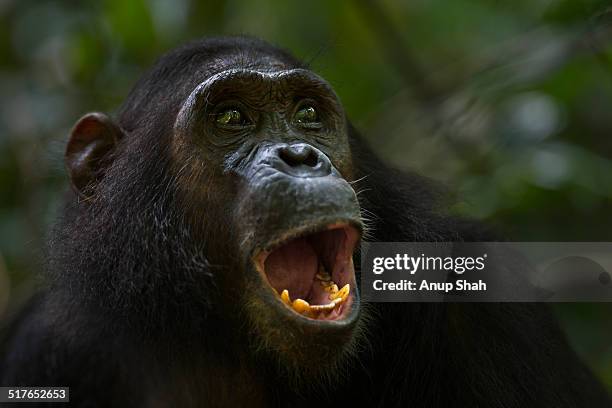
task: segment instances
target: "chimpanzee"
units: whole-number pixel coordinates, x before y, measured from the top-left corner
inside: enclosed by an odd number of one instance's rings
[[[2,386],[69,386],[72,407],[288,407],[393,406],[430,407],[610,407],[607,393],[572,351],[547,308],[533,304],[375,304],[359,300],[358,246],[362,236],[371,241],[473,241],[490,239],[488,231],[474,222],[445,215],[439,199],[441,190],[416,175],[393,171],[377,158],[349,122],[337,95],[327,82],[287,52],[252,37],[206,38],[166,53],[138,82],[114,118],[101,113],[85,114],[72,129],[64,158],[73,188],[50,235],[43,286],[6,331],[0,375]]]

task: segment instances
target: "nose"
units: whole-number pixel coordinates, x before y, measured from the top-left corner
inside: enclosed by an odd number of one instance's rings
[[[331,163],[325,154],[311,145],[304,143],[296,143],[298,144],[284,145],[279,146],[276,151],[277,160],[273,161],[273,167],[282,172],[295,177],[301,177],[303,178],[328,176],[331,172]]]

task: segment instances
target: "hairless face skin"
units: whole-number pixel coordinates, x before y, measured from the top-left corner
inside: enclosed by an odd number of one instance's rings
[[[350,343],[359,314],[359,300],[352,257],[362,230],[359,205],[351,185],[352,167],[345,114],[337,97],[327,82],[311,72],[303,69],[275,70],[228,69],[211,76],[196,87],[183,104],[175,123],[173,145],[174,162],[191,166],[191,174],[212,173],[227,205],[231,202],[224,227],[235,231],[239,266],[234,276],[227,276],[227,289],[246,302],[245,307],[258,335],[264,337],[267,345],[282,353],[292,353],[291,360],[304,358],[303,364],[315,364],[320,367],[335,360],[343,347]],[[216,185],[201,190],[185,186],[191,201],[203,202],[219,199]],[[192,160],[194,150],[200,153]]]

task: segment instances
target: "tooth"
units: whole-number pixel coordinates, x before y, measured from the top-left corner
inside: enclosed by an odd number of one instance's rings
[[[311,305],[309,311],[313,313],[320,313],[329,312],[333,310],[337,305],[343,302],[343,299],[339,298],[337,298],[328,304],[324,305]]]
[[[335,307],[335,303],[333,302],[328,303],[330,304],[322,305],[314,305],[310,306],[310,309],[313,311],[324,311],[333,309]]]
[[[330,300],[335,300],[333,299],[342,298],[340,299],[344,300],[347,298],[350,291],[350,284],[346,284],[343,288],[336,292],[332,292],[332,293],[329,297]]]
[[[318,273],[316,274],[316,278],[321,281],[326,281],[326,282],[331,280],[331,276],[329,274],[325,269],[324,265],[321,262],[319,265]]]
[[[289,293],[287,289],[284,289],[280,296],[283,302],[287,304],[287,305],[291,305],[291,300],[289,296]]]
[[[326,291],[331,293],[330,294],[329,299],[332,300],[335,298],[335,294],[338,292],[338,288],[336,284],[333,284],[323,289]]]
[[[292,305],[294,310],[299,313],[301,314],[302,313],[310,310],[310,306],[308,302],[302,299],[298,298],[299,299],[294,300]]]
[[[338,297],[342,298],[343,301],[347,298],[350,292],[350,284],[346,284],[338,293]]]
[[[331,280],[331,276],[329,274],[325,273],[317,273],[316,276],[317,279],[323,283],[324,282],[328,282]]]
[[[328,289],[326,288],[330,288],[334,283],[334,282],[330,280],[331,281],[321,281],[319,282],[322,287]]]
[[[348,288],[345,287],[347,290],[338,293],[344,293],[344,296],[341,296],[334,299],[329,303],[324,305],[310,305],[306,302],[301,299],[296,299],[293,304],[295,305],[297,301],[304,302],[308,307],[305,313],[310,317],[315,318],[319,318],[329,316],[338,305],[344,302],[348,296]],[[301,313],[303,312],[299,310],[294,306],[295,310]]]
[[[350,291],[348,289],[347,291],[343,293],[341,298],[343,302],[347,299],[345,298],[348,298],[348,295]]]

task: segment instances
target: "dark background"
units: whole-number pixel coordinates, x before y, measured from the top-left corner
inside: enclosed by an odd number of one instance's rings
[[[35,282],[34,273],[40,269],[45,230],[55,216],[62,191],[67,187],[62,155],[70,127],[85,111],[98,110],[112,114],[137,78],[161,53],[187,40],[207,35],[250,33],[292,50],[332,83],[352,119],[378,153],[398,168],[414,169],[449,186],[462,201],[452,210],[489,221],[515,241],[612,241],[612,8],[607,0],[428,1],[282,1],[109,0],[96,2],[0,0],[0,318],[29,294]],[[564,304],[554,308],[578,351],[612,390],[612,307],[608,304]]]

